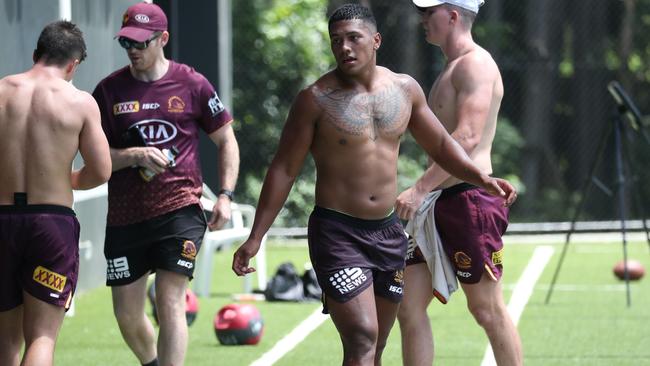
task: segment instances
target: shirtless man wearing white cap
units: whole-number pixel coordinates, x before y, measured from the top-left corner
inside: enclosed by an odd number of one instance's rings
[[[416,183],[397,197],[396,210],[401,219],[412,219],[429,191],[443,190],[435,205],[435,222],[446,254],[466,296],[469,310],[488,336],[498,365],[521,365],[523,361],[521,342],[516,328],[508,313],[503,298],[501,283],[503,264],[503,244],[501,237],[508,226],[508,208],[492,198],[483,190],[453,177],[434,162]],[[503,94],[503,85],[498,67],[489,53],[474,42],[470,31],[483,0],[412,0],[421,13],[427,42],[440,47],[447,59],[447,64],[431,88],[428,104],[454,139],[462,146],[473,161],[485,174],[492,174],[491,149],[496,130],[497,116]],[[402,337],[402,355],[404,365],[431,365],[433,361],[433,339],[427,308],[433,298],[431,273],[417,245],[410,245],[404,275],[404,296],[398,314]]]

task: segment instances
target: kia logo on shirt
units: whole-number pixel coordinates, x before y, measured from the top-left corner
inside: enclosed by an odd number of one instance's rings
[[[158,119],[149,119],[138,122],[134,124],[140,130],[148,145],[156,145],[164,143],[174,139],[178,133],[176,126],[170,122]]]

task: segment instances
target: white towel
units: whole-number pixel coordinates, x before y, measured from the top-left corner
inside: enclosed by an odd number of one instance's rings
[[[445,253],[435,223],[435,204],[442,191],[436,190],[427,194],[422,204],[418,209],[413,219],[409,221],[405,229],[419,247],[425,259],[432,277],[432,289],[434,294],[439,301],[446,304],[452,293],[458,289],[458,285],[454,268]]]

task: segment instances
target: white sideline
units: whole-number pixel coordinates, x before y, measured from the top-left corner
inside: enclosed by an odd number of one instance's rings
[[[313,313],[283,338],[270,350],[264,354],[258,359],[253,362],[250,366],[271,366],[282,357],[291,350],[306,337],[323,323],[329,316],[321,313],[321,306],[319,306]]]
[[[508,307],[508,311],[516,327],[521,315],[533,291],[535,285],[553,254],[554,248],[550,246],[537,246],[529,262],[514,288]],[[488,343],[481,365],[482,366],[496,366],[494,355],[491,347]]]

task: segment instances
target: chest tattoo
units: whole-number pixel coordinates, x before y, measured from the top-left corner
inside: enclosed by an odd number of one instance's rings
[[[407,96],[404,90],[398,86],[393,84],[371,94],[367,93],[361,94],[354,91],[330,89],[315,93],[317,102],[325,111],[327,121],[335,126],[338,131],[353,136],[360,136],[366,133],[373,142],[381,134],[390,134],[401,130],[406,122],[410,110],[407,106]]]

